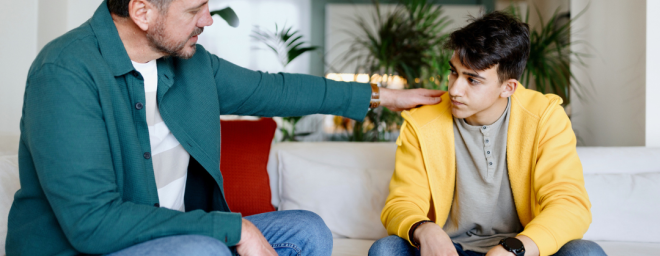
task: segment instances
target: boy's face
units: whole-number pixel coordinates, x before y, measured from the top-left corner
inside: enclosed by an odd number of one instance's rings
[[[502,114],[506,107],[507,99],[515,90],[517,83],[516,79],[510,79],[501,83],[498,76],[497,69],[499,65],[495,65],[492,67],[484,70],[476,71],[462,65],[457,54],[454,54],[450,61],[451,71],[448,82],[448,92],[450,96],[452,115],[457,118],[465,119],[470,125],[489,125],[495,122]]]

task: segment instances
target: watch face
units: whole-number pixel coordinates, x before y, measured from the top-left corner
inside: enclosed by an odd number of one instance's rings
[[[521,241],[515,238],[506,238],[504,241],[509,248],[513,250],[521,250],[523,247],[523,245]]]

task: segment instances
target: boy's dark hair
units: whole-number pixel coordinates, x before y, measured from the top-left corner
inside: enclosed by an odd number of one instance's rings
[[[530,48],[529,28],[527,24],[521,22],[511,15],[506,13],[495,11],[477,19],[473,18],[469,20],[471,23],[464,27],[452,33],[448,41],[444,47],[455,51],[462,65],[475,70],[485,70],[497,64],[500,64],[497,71],[500,82],[510,79],[515,79],[519,80],[525,68],[529,56]]]
[[[128,5],[131,0],[108,0],[107,5],[110,12],[117,15],[121,17],[129,17],[128,9]],[[167,9],[172,0],[149,0],[149,2],[153,3],[158,9],[163,14]]]

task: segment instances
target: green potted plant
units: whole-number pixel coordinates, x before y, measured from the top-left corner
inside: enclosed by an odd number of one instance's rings
[[[391,78],[397,75],[405,80],[405,88],[417,88],[446,89],[446,79],[449,72],[448,61],[452,54],[441,47],[449,36],[445,29],[452,21],[444,15],[442,7],[433,4],[426,0],[400,0],[393,12],[383,13],[379,0],[373,0],[374,11],[370,17],[357,17],[355,22],[360,32],[350,34],[354,39],[346,53],[342,55],[345,63],[358,63],[356,74],[366,70],[370,78],[374,76]],[[351,126],[345,122],[339,122],[341,127],[347,131],[346,139],[353,141],[381,141],[393,139],[388,134],[395,133],[402,121],[400,114],[381,107],[368,112],[366,122],[356,122]],[[387,88],[389,80],[383,80],[381,85]],[[375,23],[375,31],[372,26],[368,19]]]
[[[258,27],[254,27],[251,37],[259,42],[263,43],[270,50],[276,55],[279,61],[282,66],[282,70],[285,71],[287,66],[293,61],[304,53],[316,50],[318,46],[303,46],[307,43],[302,40],[303,38],[299,31],[295,30],[290,26],[284,26],[280,28],[276,23],[275,25],[275,30],[271,31],[263,30]],[[297,141],[297,137],[309,135],[311,133],[296,133],[296,126],[303,117],[282,117],[283,124],[279,128],[282,133],[282,141]]]
[[[537,7],[536,10],[540,20],[540,26],[535,28],[530,28],[530,55],[524,72],[520,81],[523,85],[543,93],[551,93],[556,94],[563,99],[565,107],[569,106],[571,99],[571,93],[574,92],[579,99],[586,95],[588,91],[585,84],[578,80],[571,69],[571,59],[579,67],[585,67],[586,65],[582,58],[591,57],[588,54],[571,50],[571,46],[575,44],[586,43],[584,42],[570,40],[572,22],[579,17],[586,11],[587,8],[571,19],[568,13],[560,14],[558,8],[546,23]],[[516,5],[512,4],[506,10],[522,21],[529,24],[529,6],[523,19],[520,9]],[[570,116],[570,109],[567,110]]]

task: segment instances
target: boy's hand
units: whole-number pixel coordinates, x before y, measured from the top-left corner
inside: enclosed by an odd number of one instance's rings
[[[415,231],[413,235],[415,240],[417,241],[420,246],[420,250],[421,256],[458,256],[455,246],[444,230],[438,225],[431,222],[420,224]]]

